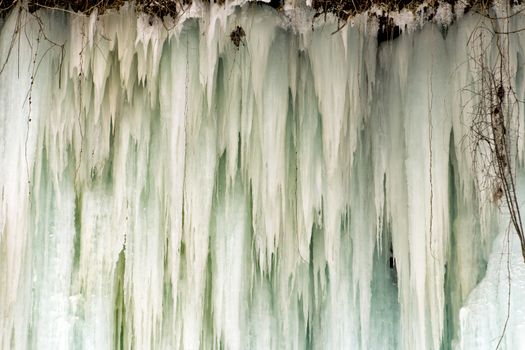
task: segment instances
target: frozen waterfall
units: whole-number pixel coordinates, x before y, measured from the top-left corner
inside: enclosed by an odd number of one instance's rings
[[[496,61],[499,48],[487,39],[487,46],[472,45],[481,25],[491,22],[472,12],[463,15],[450,25],[429,22],[392,40],[378,43],[378,23],[364,13],[340,30],[332,17],[311,23],[299,10],[284,13],[258,4],[223,7],[212,4],[198,16],[189,13],[177,21],[153,19],[135,13],[132,6],[87,16],[56,10],[27,11],[14,9],[0,25],[0,349],[25,349],[496,349],[525,349],[525,264],[505,206],[496,200],[491,189],[479,190],[485,173],[476,166],[468,144],[478,78],[475,57],[490,63]],[[525,14],[518,14],[497,24],[509,32],[507,45],[509,84],[520,101],[525,99],[525,31]],[[522,108],[514,110],[506,128],[513,133],[519,199],[525,200],[524,150],[525,116]],[[237,46],[229,36],[238,25],[245,32]]]

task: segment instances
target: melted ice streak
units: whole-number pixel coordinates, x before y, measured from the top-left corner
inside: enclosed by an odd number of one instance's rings
[[[214,6],[200,19],[189,19],[170,28],[133,13],[130,7],[97,18],[45,11],[38,12],[45,32],[41,34],[35,17],[21,13],[22,33],[12,43],[18,12],[12,13],[1,28],[0,53],[2,61],[12,52],[0,78],[0,348],[5,349],[351,349],[494,349],[507,316],[508,287],[505,236],[506,218],[501,218],[492,203],[474,188],[472,158],[465,141],[472,103],[461,91],[476,79],[476,70],[468,60],[468,38],[480,18],[467,15],[449,28],[445,40],[441,27],[429,23],[420,30],[379,46],[364,16],[336,33],[336,21],[321,22],[314,30],[296,31],[272,9],[251,4],[227,13]],[[511,238],[511,313],[502,345],[511,350],[525,345],[525,273],[516,242]],[[516,34],[510,48],[512,83],[522,99],[525,33]],[[228,35],[239,24],[247,34],[237,49]],[[523,19],[522,14],[511,21],[516,28]],[[60,48],[47,40],[64,45],[63,61]]]

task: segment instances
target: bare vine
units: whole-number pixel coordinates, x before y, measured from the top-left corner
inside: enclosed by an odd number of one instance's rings
[[[518,156],[519,126],[519,108],[523,102],[518,99],[513,85],[510,58],[510,36],[525,30],[525,28],[509,29],[511,19],[524,10],[513,11],[508,1],[505,16],[492,15],[489,2],[484,2],[477,12],[483,17],[469,38],[469,43],[474,53],[469,57],[475,68],[477,79],[469,91],[475,100],[470,127],[469,137],[475,168],[482,175],[477,180],[478,189],[491,191],[492,201],[499,207],[505,207],[510,217],[509,226],[506,233],[507,247],[507,259],[506,263],[508,283],[507,315],[495,350],[502,346],[510,317],[511,307],[510,235],[512,229],[519,239],[522,257],[525,263],[525,234],[517,195],[516,172],[518,164]],[[493,54],[491,61],[489,52]]]
[[[27,102],[26,132],[24,142],[24,157],[26,168],[28,186],[31,184],[30,170],[28,156],[28,145],[30,130],[30,125],[32,121],[33,99],[33,90],[36,78],[41,64],[48,54],[55,49],[59,49],[60,54],[58,68],[58,75],[61,76],[62,67],[65,51],[64,44],[59,44],[48,37],[44,29],[44,24],[42,20],[37,14],[28,12],[19,2],[14,2],[6,8],[10,10],[16,11],[16,18],[8,50],[6,56],[0,66],[0,76],[3,74],[16,46],[18,63],[17,69],[19,77],[20,63],[20,41],[23,33],[30,49],[30,64],[29,68],[30,76],[29,86],[24,101],[24,106]],[[27,28],[36,24],[37,29],[36,37],[33,37],[27,33]],[[41,49],[42,42],[48,45],[45,49]],[[31,190],[29,189],[28,195],[31,203]]]
[[[473,89],[469,90],[477,99],[473,109],[469,135],[471,150],[474,157],[474,167],[482,173],[482,178],[477,180],[480,190],[490,190],[492,194],[492,200],[499,206],[505,206],[508,211],[512,226],[519,239],[523,258],[525,263],[525,234],[516,189],[517,143],[519,137],[513,123],[518,108],[521,101],[518,100],[511,82],[509,47],[509,36],[517,31],[506,31],[511,15],[501,18],[489,16],[486,9],[489,25],[479,24],[472,34],[469,43],[474,49],[474,53],[470,58],[476,70],[477,76]],[[496,54],[493,62],[489,62],[487,53],[490,47],[496,47]],[[505,30],[499,29],[503,25]]]

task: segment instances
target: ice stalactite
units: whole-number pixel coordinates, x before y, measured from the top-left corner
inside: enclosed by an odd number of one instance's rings
[[[475,187],[479,174],[466,144],[473,103],[464,90],[475,85],[477,72],[470,59],[469,37],[482,18],[468,13],[447,28],[434,23],[378,45],[375,22],[364,14],[340,30],[331,18],[306,29],[269,7],[249,4],[239,7],[210,6],[201,16],[170,23],[136,14],[130,5],[101,15],[81,16],[59,11],[11,12],[0,29],[0,58],[4,64],[0,78],[0,349],[308,349],[468,349],[495,348],[507,317],[508,287],[505,253],[506,218],[486,193]],[[508,349],[523,346],[523,289],[516,241],[510,238],[511,311],[502,342]],[[516,33],[509,48],[511,84],[522,98],[525,33]],[[523,131],[523,111],[510,120],[509,128]],[[245,34],[236,46],[229,35],[239,25]],[[523,14],[509,19],[509,28],[518,28]],[[517,152],[523,160],[523,134]]]

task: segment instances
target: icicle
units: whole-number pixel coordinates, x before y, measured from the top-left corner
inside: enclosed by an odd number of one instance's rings
[[[523,301],[519,252],[513,236],[505,240],[506,217],[499,212],[489,191],[477,191],[484,172],[472,167],[473,155],[465,144],[476,100],[463,93],[466,87],[477,88],[477,68],[469,58],[478,49],[467,44],[481,17],[470,13],[450,24],[451,6],[443,6],[438,14],[446,28],[433,22],[380,45],[374,31],[379,24],[362,15],[342,29],[334,18],[310,25],[303,9],[279,11],[257,4],[193,9],[171,27],[159,20],[136,14],[130,3],[119,10],[85,16],[46,10],[30,13],[13,11],[1,26],[0,45],[0,113],[0,347],[18,349],[122,348],[153,349],[385,349],[493,348],[499,337],[508,349],[523,344]],[[523,81],[524,33],[509,39],[508,85],[522,98],[525,88]],[[512,148],[523,166],[523,110],[512,110],[508,124],[518,142]],[[509,300],[506,269],[500,254],[508,249],[512,293]],[[523,14],[497,25],[510,30],[519,29]],[[483,59],[492,64],[497,56],[497,47],[489,46]],[[501,336],[508,299],[512,304],[505,335]],[[418,21],[404,12],[395,21]],[[230,35],[241,28],[244,34],[236,42]],[[524,177],[517,178],[521,197]]]

